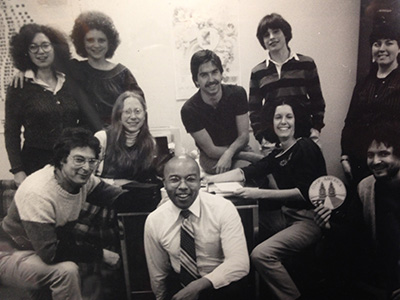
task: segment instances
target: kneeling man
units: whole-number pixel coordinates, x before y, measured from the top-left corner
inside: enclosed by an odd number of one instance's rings
[[[200,172],[199,167],[193,159],[186,156],[173,157],[165,166],[164,175],[164,185],[170,199],[163,204],[148,216],[145,226],[145,252],[153,291],[157,299],[199,299],[240,299],[241,286],[238,281],[249,273],[249,258],[242,223],[236,208],[229,200],[200,191]]]

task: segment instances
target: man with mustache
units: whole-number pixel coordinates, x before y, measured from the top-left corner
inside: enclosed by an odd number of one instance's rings
[[[271,141],[268,141],[265,134],[268,128],[266,121],[266,114],[268,107],[276,99],[282,96],[296,96],[307,109],[309,113],[312,124],[311,133],[311,138],[318,143],[320,132],[324,125],[323,121],[325,109],[325,103],[322,93],[316,65],[312,58],[304,55],[295,53],[289,48],[288,44],[292,37],[292,30],[290,24],[279,14],[273,13],[263,17],[260,21],[257,30],[257,38],[262,47],[266,51],[265,55],[266,59],[254,67],[251,72],[249,96],[249,108],[251,125],[256,139],[260,143],[262,152],[266,155],[270,153],[275,146]]]
[[[217,54],[209,50],[201,50],[193,54],[191,61],[191,68],[192,78],[199,91],[188,100],[183,106],[181,110],[181,118],[187,132],[192,135],[196,144],[200,151],[200,164],[204,171],[211,174],[221,173],[234,168],[245,166],[262,158],[262,156],[254,153],[248,144],[249,140],[249,130],[248,107],[246,92],[242,87],[234,85],[229,85],[221,84],[223,69],[221,61]]]
[[[19,187],[11,204],[6,216],[0,224],[0,280],[3,284],[33,290],[36,296],[42,296],[51,293],[51,298],[55,300],[82,300],[77,262],[85,262],[102,261],[111,267],[116,266],[119,260],[118,254],[84,242],[77,244],[73,229],[85,201],[102,206],[114,205],[114,201],[124,192],[121,188],[109,185],[92,175],[97,165],[100,148],[98,141],[91,132],[82,128],[67,128],[62,133],[54,147],[54,165],[48,165],[27,177]]]
[[[199,167],[195,160],[187,156],[177,156],[168,161],[164,169],[164,186],[169,197],[156,210],[149,215],[146,221],[144,239],[146,256],[152,288],[157,300],[171,299],[176,300],[205,299],[203,300],[224,299],[236,300],[243,299],[248,299],[248,295],[244,295],[245,291],[242,278],[249,273],[249,258],[242,223],[236,208],[230,201],[219,196],[200,191],[200,172]],[[184,237],[183,228],[186,232],[189,227],[192,238],[191,242]]]

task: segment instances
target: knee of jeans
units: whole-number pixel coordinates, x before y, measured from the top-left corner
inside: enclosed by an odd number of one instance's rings
[[[58,273],[64,276],[78,276],[79,274],[79,268],[77,264],[73,262],[67,261],[68,262],[63,262],[58,264]]]

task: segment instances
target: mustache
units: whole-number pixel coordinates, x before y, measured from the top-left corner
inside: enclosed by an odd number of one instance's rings
[[[218,84],[221,82],[217,81],[212,81],[214,82],[210,82],[206,84],[206,87],[208,87],[214,84]]]

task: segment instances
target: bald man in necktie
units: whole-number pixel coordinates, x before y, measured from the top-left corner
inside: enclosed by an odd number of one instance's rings
[[[145,228],[145,249],[147,262],[152,288],[157,300],[162,299],[246,299],[242,294],[243,278],[249,273],[249,258],[242,223],[237,210],[231,202],[221,197],[200,191],[200,173],[199,166],[192,158],[185,156],[179,156],[171,159],[166,165],[164,171],[164,183],[169,199],[147,217]]]

